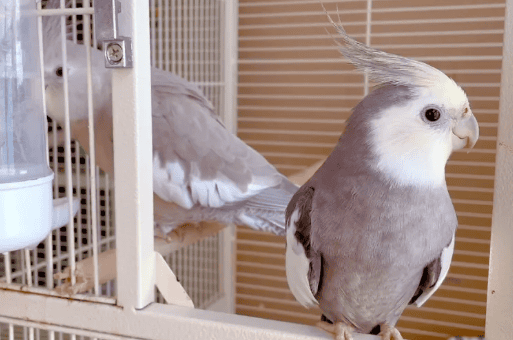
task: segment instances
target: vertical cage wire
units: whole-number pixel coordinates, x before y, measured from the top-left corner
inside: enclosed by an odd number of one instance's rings
[[[86,47],[86,61],[87,73],[86,71],[87,89],[88,119],[89,125],[89,146],[91,161],[90,167],[92,176],[91,177],[91,185],[93,189],[91,197],[91,206],[93,207],[91,211],[92,226],[89,240],[92,240],[93,271],[94,289],[94,294],[99,296],[99,284],[98,243],[98,239],[97,230],[98,232],[99,210],[98,200],[99,194],[99,188],[96,183],[99,176],[99,170],[96,166],[95,157],[95,140],[94,127],[93,96],[92,73],[92,64],[91,49]],[[85,46],[91,46],[91,31],[92,19],[90,15],[83,16],[84,22],[84,33],[83,37]],[[83,8],[90,8],[90,2],[88,0],[83,3]]]
[[[366,25],[365,42],[367,46],[371,46],[371,41],[372,19],[372,0],[367,0],[366,15]],[[369,89],[369,80],[368,71],[364,71],[364,96],[368,95]]]
[[[4,278],[7,283],[14,283],[38,286],[53,289],[55,285],[52,273],[61,271],[75,262],[91,255],[92,250],[96,248],[94,244],[96,240],[89,235],[92,224],[89,217],[90,211],[95,216],[94,209],[98,208],[98,204],[91,206],[90,192],[94,197],[100,188],[91,191],[90,177],[88,172],[89,163],[81,153],[79,143],[64,143],[64,148],[58,144],[62,141],[62,129],[57,126],[56,122],[52,121],[48,126],[49,162],[55,174],[54,187],[54,198],[74,195],[79,197],[82,205],[75,219],[75,223],[54,231],[49,236],[46,242],[40,244],[34,251],[24,250],[3,254],[4,260],[0,265],[0,276]],[[61,17],[61,33],[63,37],[67,36],[76,42],[84,38],[84,22],[85,24],[85,41],[90,36],[88,23],[89,15],[74,15]],[[70,2],[73,7],[82,7],[82,0],[74,0]],[[105,234],[110,236],[103,241],[113,247],[113,235]],[[67,62],[65,54],[63,54],[63,66]],[[87,175],[87,181],[83,181],[85,171]],[[41,19],[39,19],[39,30],[42,26]],[[43,47],[41,43],[40,53],[43,54]],[[83,221],[90,228],[84,228]],[[32,337],[32,330],[27,333]],[[64,43],[61,48],[66,49]],[[40,60],[43,62],[42,54]],[[86,186],[81,185],[86,182]],[[110,212],[106,215],[110,217]],[[110,201],[108,205],[110,210]],[[75,236],[77,240],[75,245]]]
[[[153,66],[173,72],[198,85],[205,95],[212,102],[217,113],[223,112],[222,98],[224,94],[224,87],[221,63],[222,32],[221,28],[224,2],[217,0],[152,0],[150,4],[152,45],[151,46]],[[205,308],[222,296],[220,282],[212,283],[211,280],[220,280],[220,254],[223,250],[219,234],[164,257],[194,302],[197,308]]]

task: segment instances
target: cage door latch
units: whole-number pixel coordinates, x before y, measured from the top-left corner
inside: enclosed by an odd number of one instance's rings
[[[132,68],[132,43],[131,38],[119,36],[117,15],[121,12],[121,2],[118,0],[94,0],[94,23],[97,40],[102,43],[105,60],[105,68]]]

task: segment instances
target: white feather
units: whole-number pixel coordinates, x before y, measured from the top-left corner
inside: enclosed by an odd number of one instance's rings
[[[451,242],[448,246],[443,249],[441,256],[441,271],[437,281],[434,286],[428,289],[421,294],[415,302],[416,307],[421,307],[437,290],[440,287],[448,273],[454,251],[455,236],[453,236]]]
[[[386,111],[381,118],[372,121],[374,141],[372,145],[378,160],[375,165],[380,172],[402,185],[429,186],[439,186],[445,184],[445,165],[451,151],[451,135],[449,131],[445,136],[438,135],[436,131],[428,130],[413,117],[407,122],[404,116]],[[406,108],[394,107],[387,110],[400,112]]]
[[[238,201],[244,198],[239,188],[230,180],[224,176],[216,178],[218,192],[221,199],[225,202],[233,202]]]
[[[177,161],[175,162],[168,162],[166,163],[166,167],[168,174],[171,174],[173,181],[173,182],[182,184],[185,183],[185,172],[181,164]]]
[[[299,211],[296,209],[291,216],[289,224],[287,227],[287,233],[286,238],[287,242],[286,251],[286,272],[288,284],[290,289],[297,301],[307,308],[317,305],[318,303],[312,293],[309,282],[308,275],[310,266],[310,262],[306,255],[302,244],[298,242],[295,236],[296,229],[295,225],[299,217]]]
[[[159,156],[155,153],[153,161],[153,190],[159,197],[166,201],[175,203],[186,209],[190,209],[194,204],[187,191],[186,184],[184,180],[184,171],[179,163],[168,163],[163,166]]]
[[[205,207],[219,207],[225,204],[221,200],[218,194],[215,189],[215,179],[209,180],[205,180],[201,178],[201,171],[197,163],[194,162],[189,165],[191,166],[190,183],[191,193],[193,202],[196,202]]]
[[[260,178],[256,177],[253,182],[249,184],[246,190],[242,190],[232,181],[222,174],[218,174],[218,177],[213,179],[201,179],[201,170],[196,163],[191,163],[191,173],[187,176],[180,162],[167,162],[163,164],[158,154],[155,154],[153,161],[153,182],[154,192],[161,198],[166,201],[175,203],[186,209],[190,209],[197,203],[204,207],[218,208],[230,203],[246,200],[257,194],[261,191],[268,188],[268,183],[264,183]]]
[[[451,112],[451,108],[463,108],[466,102],[466,95],[459,87],[450,86],[446,87],[417,88],[415,98],[402,105],[398,105],[387,108],[380,113],[379,118],[370,121],[373,139],[371,146],[378,159],[375,165],[378,170],[401,185],[428,186],[432,187],[445,185],[445,167],[450,154],[457,145],[453,145],[453,138],[452,127],[449,123],[451,117],[445,127],[433,128],[423,121],[420,114],[425,107],[435,104],[440,107],[446,108],[444,112]]]

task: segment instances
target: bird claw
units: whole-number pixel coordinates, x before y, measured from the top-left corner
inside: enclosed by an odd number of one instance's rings
[[[396,328],[391,326],[387,324],[381,324],[381,331],[379,334],[382,340],[404,340],[400,333]]]
[[[154,237],[157,238],[163,239],[165,242],[170,243],[173,241],[173,231],[171,231],[167,233],[164,232],[156,222],[154,225]]]
[[[342,322],[337,322],[333,324],[324,321],[320,321],[315,325],[325,331],[334,335],[334,339],[337,340],[353,340],[351,333],[353,330],[353,328]]]
[[[199,224],[195,223],[185,223],[177,227],[166,233],[160,228],[158,224],[155,224],[155,237],[163,239],[168,243],[179,241],[180,243],[184,241],[186,234],[192,230],[196,230],[201,228]]]
[[[79,269],[75,269],[75,283],[73,286],[71,283],[71,274],[69,266],[64,272],[54,273],[54,279],[60,281],[64,280],[64,282],[56,287],[54,291],[62,295],[70,295],[68,296],[74,295],[80,292],[83,292],[85,287],[87,287],[89,281],[85,274]]]
[[[162,239],[167,243],[171,243],[173,241],[173,237],[171,235],[167,234],[165,234],[159,231],[155,231],[155,238]]]

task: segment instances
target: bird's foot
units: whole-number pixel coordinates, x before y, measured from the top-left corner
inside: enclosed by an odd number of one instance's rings
[[[184,240],[186,235],[192,231],[198,230],[200,227],[198,223],[186,222],[188,223],[184,223],[170,231],[167,235],[168,237],[168,242],[175,240],[178,240],[181,244]]]
[[[396,328],[391,326],[387,324],[380,324],[381,330],[379,334],[382,340],[403,340],[403,338],[400,333]]]
[[[54,274],[54,279],[60,282],[54,290],[58,293],[64,295],[74,295],[80,293],[82,293],[86,291],[89,283],[92,282],[93,278],[87,276],[80,267],[75,270],[75,284],[71,284],[72,281],[71,276],[71,271],[70,267],[66,267],[64,271],[60,272]],[[63,279],[64,283],[60,283]]]
[[[163,232],[161,228],[155,223],[154,233],[154,237],[157,238],[163,239],[168,243],[170,243],[172,240],[172,236]]]
[[[334,340],[353,340],[351,333],[353,331],[353,327],[349,326],[346,324],[342,322],[337,322],[333,324],[329,323],[325,321],[321,321],[316,324],[316,326],[322,329],[327,332],[331,333],[335,336]]]

